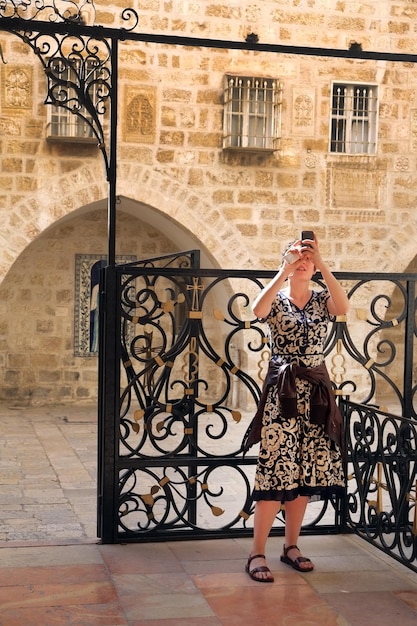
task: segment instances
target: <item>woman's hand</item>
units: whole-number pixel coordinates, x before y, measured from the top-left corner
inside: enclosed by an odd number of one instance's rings
[[[295,240],[291,245],[286,251],[283,260],[285,266],[291,266],[295,263],[303,258],[301,250],[302,244],[301,240]]]
[[[349,302],[346,293],[332,273],[327,265],[323,260],[320,254],[317,237],[315,236],[314,241],[308,240],[301,241],[301,253],[303,257],[313,262],[316,269],[320,271],[329,291],[330,296],[327,301],[327,305],[330,315],[339,315],[346,314],[349,309]]]
[[[325,264],[320,254],[319,249],[317,237],[318,236],[314,235],[314,240],[305,240],[300,242],[300,252],[303,258],[312,262],[317,270],[322,271],[322,269]]]

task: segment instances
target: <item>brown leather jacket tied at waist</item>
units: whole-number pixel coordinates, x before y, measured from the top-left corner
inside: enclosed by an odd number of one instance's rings
[[[245,454],[251,446],[259,442],[261,437],[262,418],[268,391],[271,385],[277,385],[283,419],[287,419],[297,417],[297,401],[296,378],[308,381],[312,386],[310,398],[310,423],[322,425],[328,436],[343,449],[343,419],[335,400],[332,386],[325,362],[316,367],[310,368],[291,363],[280,364],[271,359],[257,411],[243,439],[242,448]]]

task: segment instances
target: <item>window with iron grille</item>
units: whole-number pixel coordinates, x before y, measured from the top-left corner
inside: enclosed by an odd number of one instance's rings
[[[86,142],[96,143],[96,139],[90,124],[92,120],[91,116],[83,107],[72,84],[79,85],[79,71],[87,73],[89,82],[93,82],[98,78],[94,62],[85,61],[84,69],[80,60],[71,60],[71,64],[66,60],[58,58],[53,61],[53,73],[59,80],[52,92],[57,101],[63,102],[65,106],[52,105],[47,107],[47,137],[51,140]],[[92,89],[92,101],[95,106],[96,89]],[[71,111],[78,110],[82,112],[82,117]]]
[[[282,86],[277,79],[246,77],[239,77],[227,75],[225,79],[224,96],[224,130],[223,149],[263,152],[271,152],[279,149],[280,128],[281,124]]]
[[[333,83],[332,90],[331,121],[330,152],[350,154],[375,154],[376,150],[377,124],[377,86],[373,85]]]

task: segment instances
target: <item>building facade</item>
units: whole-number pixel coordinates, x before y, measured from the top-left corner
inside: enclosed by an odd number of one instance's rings
[[[417,175],[417,66],[411,61],[353,58],[125,41],[119,47],[117,259],[142,259],[179,250],[199,248],[205,266],[235,269],[274,269],[280,264],[283,247],[304,228],[315,230],[323,255],[334,270],[394,272],[417,271]],[[96,307],[94,278],[107,253],[107,184],[102,156],[85,123],[45,102],[47,86],[44,70],[31,49],[20,38],[0,31],[0,41],[5,63],[1,63],[0,122],[1,134],[0,205],[2,245],[0,251],[0,399],[15,404],[43,404],[93,401],[97,395],[97,355],[93,330]],[[414,56],[417,3],[412,0],[353,2],[314,0],[214,1],[152,0],[131,3],[140,16],[137,32],[239,42],[255,36],[260,43],[347,50],[351,49]],[[124,2],[96,2],[95,23],[119,29]],[[352,324],[361,316],[355,307],[350,313]]]

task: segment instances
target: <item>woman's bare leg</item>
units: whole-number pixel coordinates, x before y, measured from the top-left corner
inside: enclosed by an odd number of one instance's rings
[[[255,505],[254,522],[254,531],[252,547],[250,555],[265,554],[266,544],[273,522],[280,508],[280,502],[272,501],[257,501]],[[250,565],[251,570],[266,564],[264,559],[258,558],[252,561]],[[272,576],[267,572],[259,572],[254,575],[260,579],[269,578]]]
[[[308,496],[298,496],[295,500],[286,502],[285,505],[285,518],[286,522],[285,531],[285,546],[297,545],[306,508],[308,501]],[[288,552],[288,557],[293,560],[301,555],[300,551],[294,548]],[[312,570],[312,564],[307,562],[300,562],[300,568],[307,570]]]

